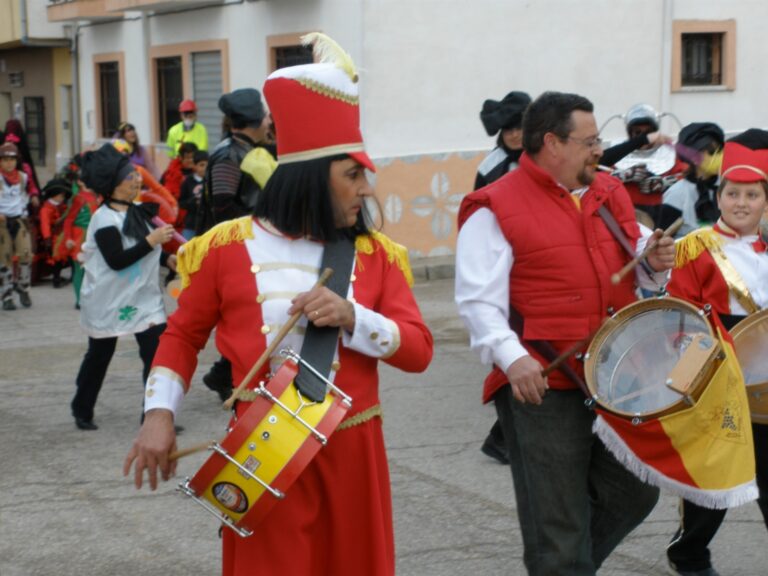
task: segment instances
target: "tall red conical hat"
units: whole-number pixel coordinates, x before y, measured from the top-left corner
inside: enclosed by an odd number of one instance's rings
[[[366,153],[359,125],[358,75],[350,56],[332,39],[322,33],[311,33],[301,39],[306,44],[312,44],[316,63],[282,68],[272,73],[265,82],[263,89],[276,128],[278,160],[280,165],[342,154],[347,154],[374,172],[374,164]]]

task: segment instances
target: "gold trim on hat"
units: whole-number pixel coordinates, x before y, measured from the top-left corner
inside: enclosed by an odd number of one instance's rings
[[[294,80],[304,87],[311,91],[322,95],[329,98],[338,100],[350,105],[357,106],[359,105],[359,97],[356,95],[352,95],[330,87],[317,81],[306,78],[294,78]]]
[[[279,156],[278,162],[284,164],[304,161],[327,157],[345,153],[356,152],[365,152],[364,147],[362,143],[356,143],[352,144],[342,144],[287,154],[283,154]]]
[[[729,172],[738,169],[746,169],[751,171],[761,176],[764,180],[768,181],[768,174],[765,172],[753,166],[747,165],[734,165],[727,169],[722,173],[721,178],[725,178]]]

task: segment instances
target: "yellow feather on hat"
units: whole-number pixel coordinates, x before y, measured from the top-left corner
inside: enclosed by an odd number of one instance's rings
[[[328,36],[319,32],[312,32],[301,37],[302,44],[305,46],[313,45],[313,54],[319,63],[330,63],[345,71],[351,80],[356,83],[358,80],[358,74],[354,63],[351,57],[338,43]]]

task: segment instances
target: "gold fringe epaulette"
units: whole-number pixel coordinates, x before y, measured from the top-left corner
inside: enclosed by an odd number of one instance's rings
[[[681,239],[676,242],[675,268],[679,268],[696,259],[706,250],[717,248],[721,246],[721,237],[710,227],[704,227],[691,232]]]
[[[183,289],[189,286],[191,279],[191,275],[199,270],[210,249],[228,245],[234,243],[241,243],[248,239],[254,239],[252,216],[246,216],[220,223],[201,236],[196,237],[184,244],[179,250],[177,257],[177,271],[180,276]]]
[[[407,248],[404,246],[395,242],[385,235],[377,231],[373,231],[368,235],[362,235],[357,237],[355,243],[355,247],[358,253],[367,254],[373,254],[376,248],[376,244],[387,253],[388,262],[395,262],[398,267],[403,273],[409,286],[413,286],[414,280],[412,271],[410,266]],[[357,265],[361,267],[359,260]]]

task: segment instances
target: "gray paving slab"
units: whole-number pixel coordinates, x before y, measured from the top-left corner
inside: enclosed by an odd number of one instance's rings
[[[137,492],[121,474],[122,462],[138,426],[142,387],[137,347],[132,338],[121,338],[97,406],[98,432],[81,432],[75,428],[68,407],[74,388],[74,378],[86,346],[68,288],[34,287],[34,307],[0,314],[0,576],[161,575],[219,574],[221,557],[216,521],[174,492],[176,481],[163,484],[156,492]],[[485,370],[469,350],[452,301],[452,279],[437,279],[446,271],[442,268],[428,279],[426,272],[414,290],[436,338],[435,360],[424,375],[405,374],[382,367],[382,398],[393,488],[398,574],[405,576],[523,575],[521,544],[509,470],[480,454],[479,446],[494,418],[491,408],[480,405],[480,386]],[[753,576],[768,574],[768,534],[755,504],[732,510],[713,545],[714,561],[724,575]],[[601,576],[664,574],[664,548],[677,523],[677,500],[665,495],[648,520],[626,539],[601,570]],[[186,429],[179,439],[180,446],[191,445],[222,436],[227,419],[216,398],[198,379],[217,355],[211,344],[200,356],[200,366],[178,420]],[[207,457],[201,453],[180,461],[178,476],[193,475]]]

